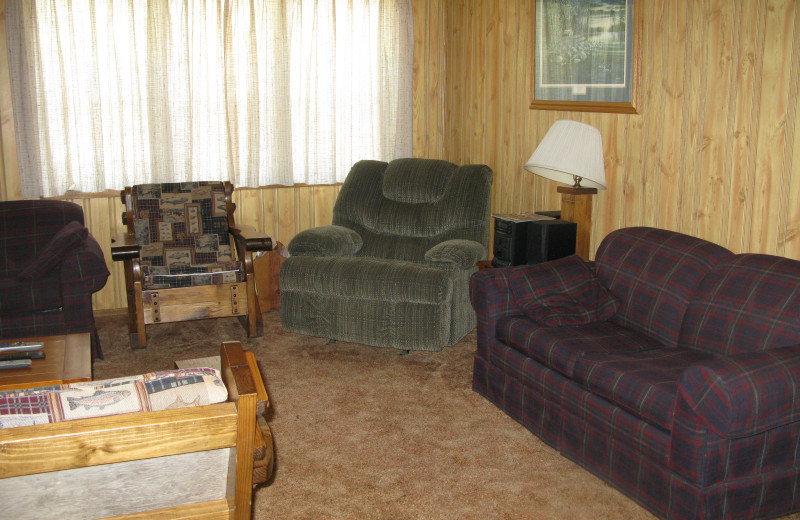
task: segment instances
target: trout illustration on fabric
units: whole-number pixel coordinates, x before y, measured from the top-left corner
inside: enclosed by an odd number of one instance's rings
[[[167,405],[165,409],[176,409],[181,408],[194,407],[199,406],[200,398],[200,394],[193,400],[188,402],[184,401],[182,396],[178,395],[173,403]]]
[[[73,397],[66,397],[71,411],[83,405],[87,411],[92,407],[97,407],[101,410],[105,407],[117,403],[127,397],[132,393],[128,390],[105,391],[100,389],[93,394],[89,396],[79,398]]]

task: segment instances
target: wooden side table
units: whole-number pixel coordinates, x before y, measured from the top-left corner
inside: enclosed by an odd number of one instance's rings
[[[87,381],[91,380],[92,373],[91,358],[91,335],[87,333],[78,333],[62,336],[56,336],[10,339],[4,339],[0,342],[25,341],[39,341],[44,343],[45,358],[33,360],[29,367],[16,369],[0,370],[0,390],[9,390]]]

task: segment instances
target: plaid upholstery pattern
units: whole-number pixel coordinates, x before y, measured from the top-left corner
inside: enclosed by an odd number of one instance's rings
[[[719,357],[708,362],[689,367],[681,376],[680,393],[683,398],[700,418],[718,435],[733,438],[756,434],[800,419],[800,389],[797,385],[797,379],[800,374],[800,344],[761,352],[748,352],[727,357]]]
[[[538,325],[526,318],[507,318],[500,321],[497,326],[496,335],[498,340],[518,350],[528,356],[569,377],[573,376],[573,368],[578,358],[589,353],[619,353],[623,355],[640,351],[661,348],[659,343],[637,332],[622,327],[612,322],[598,322],[580,326],[559,328]]]
[[[697,291],[698,296],[689,305],[681,331],[681,344],[691,348],[729,355],[744,352],[761,350],[800,343],[800,261],[766,255],[744,254],[738,255],[715,267],[703,281]]]
[[[614,231],[602,244],[595,263],[597,276],[622,305],[609,321],[569,327],[545,327],[526,317],[513,292],[512,268],[482,271],[472,276],[470,293],[478,324],[478,344],[474,363],[473,388],[563,454],[623,492],[662,519],[740,519],[777,517],[800,510],[800,347],[799,261],[762,255],[735,255],[717,246],[685,235],[645,227]]]
[[[241,282],[245,280],[245,274],[240,261],[234,260],[229,238],[224,184],[220,182],[193,182],[138,185],[132,187],[132,196],[134,207],[134,227],[136,240],[139,245],[144,288],[148,290],[166,288]]]
[[[575,254],[560,259],[533,265],[518,266],[511,269],[510,280],[511,287],[518,304],[529,318],[545,326],[556,326],[579,325],[605,320],[611,317],[617,310],[619,302],[602,284],[587,265]]]
[[[43,247],[27,266],[18,273],[17,277],[22,280],[32,280],[35,278],[44,276],[57,266],[68,253],[83,242],[88,235],[88,229],[83,226],[77,221],[72,221],[56,233],[47,244],[44,248]]]
[[[5,278],[0,279],[0,316],[23,316],[27,314],[51,311],[56,313],[62,306],[62,302],[59,277],[57,273],[52,273],[45,276],[30,280],[21,280],[17,277]]]
[[[83,211],[79,205],[69,202],[49,200],[0,201],[0,279],[14,276],[44,249],[54,235],[70,222],[75,221],[82,225],[84,224]]]
[[[499,269],[489,269],[476,272],[471,275],[469,286],[469,293],[471,304],[476,314],[477,352],[475,357],[489,358],[488,346],[492,344],[497,335],[497,323],[505,317],[524,316],[524,312],[517,304],[510,285],[509,276],[511,271],[508,267]]]
[[[577,357],[572,375],[575,381],[593,393],[602,397],[650,423],[658,426],[668,432],[672,429],[672,425],[679,378],[687,368],[712,358],[712,354],[686,349],[655,349],[646,351],[620,354],[602,354],[590,353]]]
[[[109,273],[101,248],[91,234],[84,234],[82,208],[75,203],[53,200],[0,202],[0,338],[18,338],[88,332],[94,335],[93,354],[101,357],[93,320],[91,294],[105,286]],[[41,276],[35,276],[30,280],[22,280],[17,275],[41,253],[48,257],[41,267],[46,267],[56,255],[61,257],[59,264]],[[68,252],[46,251],[54,245],[53,238],[69,224],[75,232],[75,236],[64,230],[58,242],[68,234],[66,243],[71,246]],[[71,239],[83,237],[76,246]]]
[[[756,484],[768,487],[771,474],[779,481],[781,472],[794,472],[794,479],[798,481],[797,468],[798,462],[797,439],[800,434],[800,423],[793,422],[749,436],[730,438],[718,436],[695,411],[679,392],[673,424],[670,469],[695,486],[704,487],[735,484],[744,487]]]
[[[668,347],[677,347],[681,323],[692,293],[708,271],[718,262],[731,257],[732,253],[721,247],[703,240],[678,233],[653,228],[633,227],[612,232],[602,242],[598,249],[595,262],[597,275],[614,296],[620,299],[620,308],[613,319],[625,327],[633,329],[657,340]]]

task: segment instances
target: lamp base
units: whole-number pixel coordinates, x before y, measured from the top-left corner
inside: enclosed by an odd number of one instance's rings
[[[589,249],[592,226],[592,195],[596,194],[598,190],[596,188],[574,187],[559,186],[556,191],[561,194],[561,219],[572,222],[577,223],[577,232],[575,253],[585,261],[589,261]]]

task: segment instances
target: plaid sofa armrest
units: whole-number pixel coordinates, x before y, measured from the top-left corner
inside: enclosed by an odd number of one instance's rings
[[[676,413],[682,410],[690,410],[716,434],[726,438],[735,438],[753,435],[800,420],[800,344],[763,351],[749,352],[715,359],[689,368],[683,373],[679,382],[678,397],[687,403],[689,407],[678,407]]]
[[[103,288],[110,274],[101,247],[93,236],[89,233],[81,246],[76,248],[63,258],[61,265],[61,283],[71,291],[77,291],[91,294]]]
[[[511,268],[495,268],[476,272],[471,276],[469,287],[471,304],[476,313],[477,321],[477,339],[478,353],[485,356],[486,350],[495,338],[497,324],[502,318],[512,316],[523,316],[524,312],[516,303],[510,284]]]

